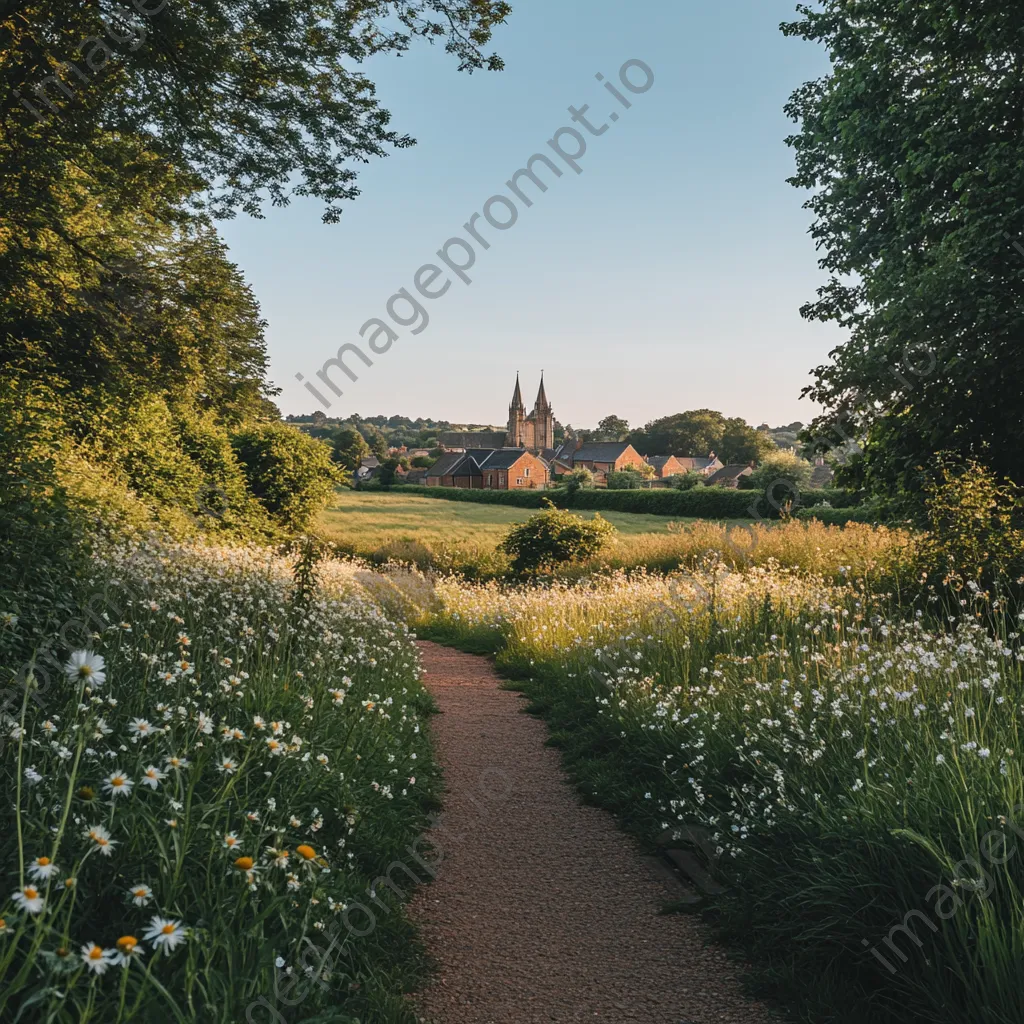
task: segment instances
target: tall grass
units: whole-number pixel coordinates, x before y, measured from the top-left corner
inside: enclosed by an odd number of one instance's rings
[[[421,723],[431,708],[407,628],[389,618],[361,585],[356,568],[334,564],[296,589],[288,561],[259,549],[135,542],[101,546],[77,592],[79,614],[57,635],[30,638],[34,656],[23,671],[19,657],[31,624],[8,614],[0,638],[11,699],[0,717],[5,741],[0,772],[5,799],[0,824],[0,1019],[33,1022],[210,1021],[328,1019],[338,1022],[412,1020],[401,994],[416,976],[415,945],[390,890],[373,884],[420,831],[436,798],[437,773]]]
[[[436,589],[443,608],[430,616],[430,630],[451,642],[492,651],[546,715],[581,788],[649,840],[665,832],[683,843],[692,825],[709,830],[713,866],[730,890],[710,907],[721,929],[753,955],[766,991],[799,1006],[802,1020],[1008,1024],[1024,1019],[1020,966],[1024,943],[1024,779],[1021,772],[1022,648],[1018,619],[986,594],[969,588],[954,597],[957,613],[944,622],[898,611],[864,587],[770,564],[736,573],[715,560],[666,577],[616,575],[580,583],[514,589],[446,581]]]

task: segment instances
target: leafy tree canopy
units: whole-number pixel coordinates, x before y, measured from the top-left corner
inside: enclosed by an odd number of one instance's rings
[[[1019,250],[1024,232],[1024,132],[1024,6],[921,1],[895,4],[888,0],[828,0],[799,8],[802,19],[783,26],[784,33],[823,44],[831,55],[832,73],[795,91],[786,110],[800,128],[789,140],[798,162],[792,184],[812,192],[806,204],[814,217],[812,229],[829,279],[802,312],[806,318],[839,324],[850,336],[816,372],[807,394],[826,408],[805,434],[821,449],[863,441],[863,455],[854,455],[842,473],[847,483],[868,485],[879,494],[921,490],[923,468],[940,448],[990,466],[997,474],[1024,481],[1024,256]]]
[[[766,435],[756,430],[740,418],[726,418],[722,413],[708,409],[700,409],[676,414],[649,422],[640,430],[633,431],[627,438],[638,451],[646,455],[706,456],[713,451],[723,463],[740,463],[758,461],[775,447],[774,442]]]
[[[374,83],[358,69],[373,55],[405,52],[415,39],[441,40],[463,70],[502,67],[499,57],[483,53],[494,27],[511,12],[503,0],[210,0],[199,3],[174,3],[167,0],[93,0],[89,4],[54,0],[0,0],[0,73],[4,87],[0,101],[0,132],[4,142],[0,178],[22,170],[12,155],[20,153],[27,167],[71,162],[102,138],[136,138],[163,163],[193,173],[197,199],[219,216],[241,209],[258,217],[265,201],[281,206],[293,195],[310,195],[325,201],[325,221],[337,220],[341,203],[359,194],[352,165],[414,142],[389,127],[390,116],[377,102]],[[51,176],[16,173],[17,207],[29,211]],[[121,169],[119,190],[129,194],[141,179]]]

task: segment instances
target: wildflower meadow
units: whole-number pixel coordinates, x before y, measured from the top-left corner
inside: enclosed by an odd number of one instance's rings
[[[387,616],[359,583],[354,567],[336,563],[296,573],[294,560],[261,548],[139,539],[97,544],[77,592],[76,615],[58,631],[41,636],[13,609],[4,614],[0,643],[11,683],[2,715],[4,819],[0,842],[5,888],[0,897],[0,1020],[63,1022],[313,1020],[329,1009],[331,1022],[409,1020],[404,993],[419,973],[417,947],[392,890],[373,882],[420,832],[437,798],[438,778],[423,723],[431,708],[407,627]]]

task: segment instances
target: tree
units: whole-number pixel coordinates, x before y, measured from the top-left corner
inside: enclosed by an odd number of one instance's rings
[[[331,460],[331,449],[323,442],[309,437],[296,428],[283,423],[254,425],[232,436],[233,445],[246,475],[250,490],[281,527],[292,531],[306,529],[326,505],[337,483],[343,482],[344,474]]]
[[[358,68],[376,54],[405,52],[415,39],[442,40],[464,70],[502,68],[499,57],[482,53],[492,31],[511,11],[502,0],[288,0],[210,0],[201,4],[174,5],[161,0],[98,0],[72,5],[63,0],[14,0],[4,5],[0,114],[0,178],[13,202],[3,210],[14,217],[45,209],[49,177],[39,169],[67,162],[102,139],[146,138],[163,162],[190,173],[205,202],[219,216],[240,209],[258,216],[264,202],[283,204],[294,194],[316,196],[326,204],[324,220],[337,220],[342,202],[358,194],[352,165],[414,142],[389,128],[389,114],[377,102],[374,85]],[[126,197],[144,179],[136,168],[120,182]]]
[[[722,434],[714,450],[721,461],[726,464],[736,464],[758,462],[771,453],[777,450],[777,446],[770,436],[763,432],[757,430],[739,418],[731,418],[724,421]]]
[[[380,468],[378,479],[382,485],[389,486],[395,483],[398,478],[398,470],[401,465],[401,460],[397,457],[390,457],[383,461]]]
[[[739,418],[726,418],[722,413],[708,409],[699,409],[676,414],[650,422],[641,430],[633,431],[628,438],[636,449],[646,455],[663,455],[706,456],[713,452],[725,463],[735,463],[756,461],[776,446],[767,435],[760,433]]]
[[[332,456],[335,462],[352,472],[359,468],[361,462],[370,454],[370,447],[358,430],[351,426],[343,426],[335,433],[332,450]]]
[[[561,565],[584,560],[597,554],[614,533],[616,529],[598,514],[588,520],[568,511],[556,508],[550,500],[544,499],[544,510],[511,527],[501,544],[501,549],[511,557],[513,570],[520,576],[530,576],[553,570]]]
[[[593,440],[606,441],[622,441],[629,432],[629,423],[624,419],[614,415],[609,415],[600,420],[594,433]]]
[[[1024,136],[1021,131],[1024,8],[929,1],[898,5],[885,0],[825,0],[821,5],[800,7],[802,19],[782,27],[786,34],[821,43],[830,51],[832,73],[795,91],[786,109],[800,127],[789,140],[797,158],[793,185],[811,192],[812,230],[828,280],[802,312],[806,318],[839,324],[850,335],[814,373],[814,383],[804,391],[827,411],[812,422],[804,437],[818,449],[862,447],[840,471],[840,479],[886,495],[902,489],[919,497],[929,459],[940,448],[990,466],[998,476],[1024,481],[1024,365],[1019,340],[1024,334],[1024,265],[1018,240],[1024,232]]]
[[[379,460],[384,461],[388,456],[388,444],[386,438],[379,428],[375,426],[367,420],[364,420],[359,428],[371,451]]]
[[[564,474],[558,477],[558,481],[559,485],[564,486],[566,490],[570,495],[581,489],[588,489],[593,487],[593,474],[586,466],[579,466]]]
[[[787,489],[791,497],[809,485],[813,468],[810,463],[801,458],[793,452],[780,450],[766,456],[761,464],[751,475],[749,479],[753,489],[765,490],[777,484],[781,485],[776,493],[781,494],[783,489]]]

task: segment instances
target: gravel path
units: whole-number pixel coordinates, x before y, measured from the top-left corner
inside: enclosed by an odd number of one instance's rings
[[[417,997],[422,1019],[437,1024],[522,1024],[593,1021],[644,1024],[768,1024],[772,1019],[764,1007],[741,995],[734,970],[720,949],[707,945],[706,931],[692,915],[658,915],[663,903],[684,894],[677,882],[662,877],[604,811],[581,805],[560,769],[557,751],[545,746],[545,724],[522,713],[522,697],[499,688],[500,679],[486,660],[420,641],[428,685],[442,710],[432,725],[447,783],[446,806],[430,836],[438,851],[435,881],[419,889],[410,908],[440,969],[431,986]]]

